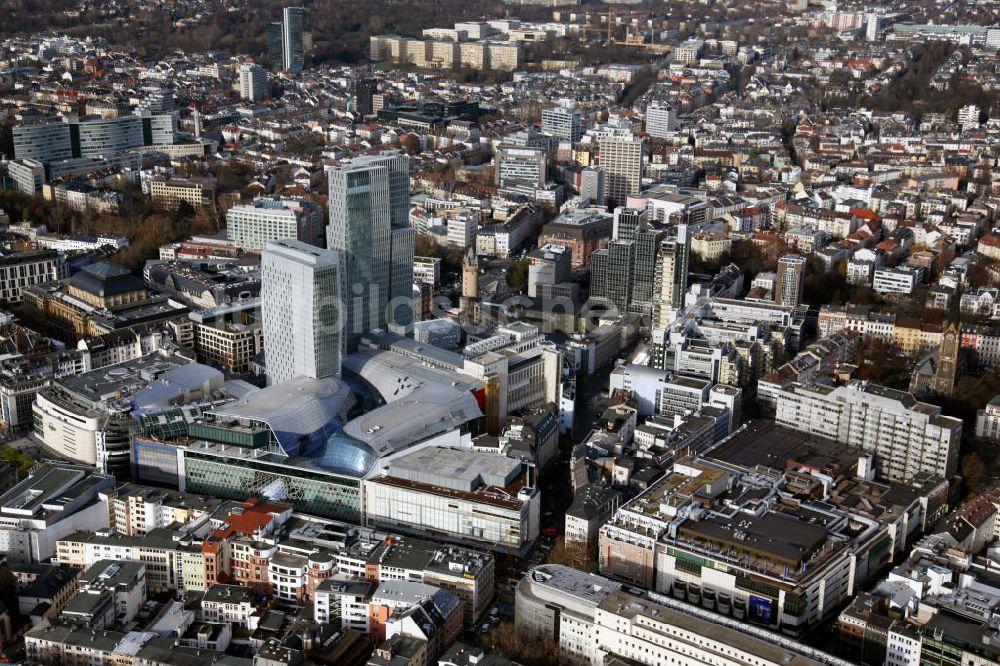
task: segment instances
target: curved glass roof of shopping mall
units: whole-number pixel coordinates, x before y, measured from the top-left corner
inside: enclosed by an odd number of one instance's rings
[[[406,390],[394,394],[377,390],[364,401],[368,407],[374,400],[387,403],[363,413],[362,402],[345,381],[337,378],[314,379],[303,377],[252,392],[240,400],[211,411],[217,424],[225,428],[227,419],[263,423],[271,430],[283,453],[293,459],[289,461],[356,478],[363,478],[370,474],[381,459],[458,428],[483,416],[475,397],[464,385],[429,380],[406,382],[401,369],[393,369],[383,364],[367,367],[367,377],[354,376],[352,380],[362,379],[368,391],[384,381],[395,387],[407,383]]]
[[[227,419],[262,422],[269,427],[283,452],[290,456],[313,457],[323,452],[330,437],[338,432],[356,411],[357,402],[349,387],[337,378],[316,379],[305,377],[297,377],[285,383],[274,385],[251,393],[239,400],[212,410],[215,419],[223,425]]]

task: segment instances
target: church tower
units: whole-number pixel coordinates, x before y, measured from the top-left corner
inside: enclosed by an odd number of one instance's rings
[[[960,333],[958,324],[953,322],[946,327],[939,350],[939,358],[930,387],[936,394],[949,395],[954,391],[959,362],[960,346]]]

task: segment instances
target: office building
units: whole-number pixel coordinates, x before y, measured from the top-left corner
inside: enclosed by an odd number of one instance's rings
[[[609,205],[613,207],[625,205],[627,198],[638,194],[641,188],[643,148],[643,140],[633,136],[615,136],[603,139],[599,142],[600,164],[605,173],[606,194]]]
[[[195,209],[212,207],[214,203],[215,191],[215,180],[210,178],[168,179],[162,178],[153,180],[150,184],[150,196],[153,201],[170,211],[176,210],[183,201]]]
[[[546,180],[546,155],[543,150],[534,148],[508,147],[501,147],[496,154],[496,183],[500,188],[518,185],[527,185],[535,187],[544,187]]]
[[[45,183],[45,174],[44,165],[40,161],[28,158],[24,158],[10,161],[7,165],[8,174],[15,184],[18,191],[29,196],[33,196],[41,192]]]
[[[584,130],[579,113],[562,107],[543,109],[541,131],[545,134],[561,139],[577,143],[582,138]]]
[[[414,230],[408,226],[409,212],[409,158],[403,153],[389,152],[381,155],[356,159],[328,171],[330,216],[327,231],[327,247],[344,253],[344,272],[341,284],[346,311],[344,334],[345,351],[354,352],[363,334],[374,329],[385,329],[390,326],[409,327],[414,319],[412,302]]]
[[[776,419],[777,424],[799,431],[832,438],[873,454],[876,476],[889,481],[907,481],[924,471],[948,479],[956,472],[962,431],[962,420],[942,415],[941,407],[919,402],[909,393],[859,381],[837,387],[792,383],[776,390]]]
[[[362,116],[367,116],[371,115],[375,112],[374,105],[374,97],[378,91],[378,80],[373,78],[363,77],[355,79],[354,84],[354,91],[355,111]]]
[[[777,278],[774,291],[775,295],[775,302],[781,305],[794,307],[801,304],[803,291],[806,266],[806,258],[799,255],[785,255],[780,258],[778,264]]]
[[[540,496],[529,475],[530,470],[518,460],[489,453],[440,448],[424,448],[398,457],[389,463],[383,474],[365,481],[366,518],[368,525],[414,533],[418,536],[456,542],[515,553],[525,552],[539,535]]]
[[[284,60],[283,31],[283,23],[279,21],[268,23],[266,32],[268,59],[269,63],[272,68],[282,68]]]
[[[572,264],[574,268],[585,266],[594,252],[606,246],[611,239],[612,227],[612,217],[603,211],[592,208],[586,208],[566,211],[544,226],[538,240],[540,246],[550,242],[568,247],[572,253]]]
[[[798,433],[772,427],[759,431],[747,426],[711,452],[712,460],[688,456],[674,462],[672,470],[622,507],[600,530],[599,551],[600,570],[603,575],[702,607],[718,615],[794,636],[802,635],[828,618],[898,552],[904,551],[908,537],[924,524],[925,509],[918,495],[931,489],[936,493],[941,480],[918,486],[894,503],[890,489],[856,477],[866,460],[862,451],[848,451],[830,439],[804,438]],[[801,483],[797,463],[819,454],[830,461],[831,489],[845,482],[843,489],[812,497]],[[872,513],[858,495],[878,503],[889,501],[893,511]]]
[[[40,442],[63,458],[96,466],[102,470],[126,474],[130,464],[130,431],[133,424],[131,413],[135,410],[165,408],[188,402],[229,396],[222,389],[224,381],[223,372],[194,362],[184,356],[164,349],[103,368],[61,378],[40,389],[33,407],[34,434]]]
[[[118,562],[107,559],[96,562],[78,577],[78,594],[64,607],[61,617],[75,623],[82,624],[99,629],[125,625],[133,621],[146,600],[146,568],[142,562]]]
[[[20,159],[26,158],[45,163],[68,159],[105,157],[150,146],[171,145],[176,142],[177,116],[175,112],[159,113],[145,112],[141,115],[129,115],[111,118],[66,116],[61,122],[53,122],[15,126],[13,130],[15,156]]]
[[[343,258],[340,252],[321,249],[293,239],[266,242],[262,258],[261,301],[266,364],[269,381],[273,384],[283,383],[297,377],[323,378],[339,374],[343,351],[342,326],[342,302],[340,290],[342,284]]]
[[[586,203],[601,206],[606,206],[605,181],[605,175],[603,169],[596,167],[588,167],[583,170],[580,175],[580,181],[579,192],[580,196]]]
[[[530,635],[539,635],[558,643],[562,655],[571,663],[593,664],[598,662],[595,653],[595,619],[597,606],[623,586],[618,582],[561,565],[545,564],[533,568],[519,582],[515,590],[515,625]]]
[[[117,118],[97,118],[74,122],[69,122],[52,126],[52,131],[68,131],[74,147],[79,144],[79,157],[97,157],[106,153],[118,153],[144,145],[142,119],[137,116],[124,116]],[[17,137],[15,133],[15,153],[17,146]],[[73,157],[77,157],[75,149]]]
[[[441,268],[442,260],[437,257],[414,256],[414,282],[434,287],[439,286],[441,279]]]
[[[519,582],[515,594],[515,625],[530,635],[538,635],[559,644],[560,654],[567,662],[595,666],[624,663],[657,666],[663,664],[683,664],[687,666],[779,666],[783,664],[799,664],[803,666],[850,666],[846,662],[778,634],[759,630],[750,633],[745,626],[731,619],[720,617],[662,595],[634,593],[613,580],[560,565],[540,565],[531,569]]]
[[[528,256],[529,263],[528,274],[528,295],[533,298],[541,298],[545,296],[546,289],[558,284],[568,282],[571,278],[571,251],[566,246],[550,243],[541,246],[537,249],[530,252]]]
[[[916,287],[922,283],[924,275],[924,269],[920,266],[904,265],[895,267],[883,266],[876,267],[873,272],[872,287],[875,291],[881,294],[895,294],[906,295],[911,294]]]
[[[64,255],[53,250],[34,250],[14,254],[0,258],[0,303],[19,303],[22,299],[22,290],[31,285],[46,283],[65,278],[68,270]]]
[[[446,225],[447,233],[446,240],[448,245],[464,250],[470,247],[474,246],[477,232],[479,227],[479,215],[467,212],[459,212],[448,217]]]
[[[613,240],[606,247],[595,252],[590,256],[591,274],[590,295],[591,299],[609,308],[613,307],[621,314],[628,312],[633,278],[634,242]]]
[[[977,410],[975,433],[977,438],[993,441],[1000,441],[1000,395],[990,400],[984,409]]]
[[[687,286],[689,259],[689,233],[686,225],[677,225],[676,236],[661,243],[657,256],[654,270],[653,289],[652,322],[653,328],[663,329],[669,326],[675,311],[683,307]]]
[[[80,156],[71,142],[69,127],[62,127],[57,123],[19,124],[13,128],[14,147],[14,155],[20,159],[30,159],[37,162],[46,162],[71,159]]]
[[[676,107],[662,102],[652,102],[647,106],[645,121],[647,134],[654,138],[667,138],[676,130],[677,114]]]
[[[259,297],[243,299],[190,313],[189,317],[193,325],[193,344],[199,362],[226,369],[234,373],[247,373],[253,369],[256,357],[264,351],[263,338],[263,325],[260,317],[261,301]]]
[[[226,237],[232,245],[240,249],[258,252],[263,248],[267,241],[290,238],[321,248],[325,243],[325,233],[322,210],[317,204],[300,198],[261,197],[254,200],[252,204],[240,204],[233,206],[226,212]]]
[[[240,95],[241,99],[257,102],[263,100],[268,94],[267,76],[265,70],[258,65],[251,63],[245,63],[240,66],[239,77],[240,75]]]
[[[46,562],[55,554],[57,540],[80,529],[94,530],[107,528],[109,521],[108,508],[98,500],[98,494],[114,487],[114,477],[99,473],[91,467],[63,463],[47,462],[34,467],[27,478],[0,495],[0,551],[9,562]]]
[[[304,51],[305,17],[305,11],[303,7],[287,7],[283,9],[282,34],[282,48],[283,52],[282,67],[285,71],[296,72],[302,71],[305,61]]]

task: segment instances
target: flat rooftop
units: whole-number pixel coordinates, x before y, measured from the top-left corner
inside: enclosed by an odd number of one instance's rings
[[[704,457],[716,460],[748,470],[758,467],[764,467],[784,472],[788,463],[793,462],[822,470],[834,465],[842,470],[851,467],[863,454],[860,450],[848,447],[834,440],[799,432],[777,425],[772,421],[757,419],[747,423],[722,442]]]
[[[511,484],[521,472],[522,465],[519,461],[503,456],[488,453],[441,448],[427,448],[403,455],[391,462],[386,473],[395,477],[468,492],[474,491],[482,485],[505,487]]]
[[[756,553],[795,567],[805,561],[825,544],[829,534],[826,528],[771,511],[759,517],[745,515],[738,515],[733,518],[714,516],[701,520],[683,522],[678,531],[678,535],[730,546],[742,551]]]
[[[725,626],[721,623],[708,620],[619,590],[608,595],[598,606],[603,610],[627,618],[643,625],[644,630],[654,634],[665,632],[658,631],[657,626],[662,624],[676,627],[696,636],[703,637],[718,645],[736,649],[744,658],[753,657],[769,662],[789,666],[805,666],[816,664],[831,663],[782,646],[781,642],[783,638],[776,635],[770,640]],[[676,641],[679,637],[671,631],[669,638]],[[699,644],[698,649],[709,649]],[[722,659],[729,659],[728,655],[723,654]]]

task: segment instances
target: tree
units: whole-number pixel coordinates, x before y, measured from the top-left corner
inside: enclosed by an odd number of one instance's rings
[[[512,622],[507,620],[500,623],[489,635],[491,649],[508,658],[523,664],[529,664],[541,666],[556,665],[561,664],[559,645],[552,638],[531,632],[517,626]]]
[[[962,474],[965,479],[966,487],[971,490],[979,488],[983,481],[987,472],[985,464],[979,454],[975,451],[971,451],[963,456],[961,460],[961,466]]]
[[[187,201],[181,201],[177,207],[173,217],[174,222],[179,223],[185,221],[190,221],[195,216],[196,212],[195,208]]]
[[[523,259],[510,266],[507,270],[505,278],[508,285],[517,292],[523,293],[527,291],[528,283],[528,274],[530,263],[529,259]]]
[[[399,138],[400,146],[404,152],[410,155],[418,154],[421,149],[421,143],[419,137],[412,133],[408,133]]]

